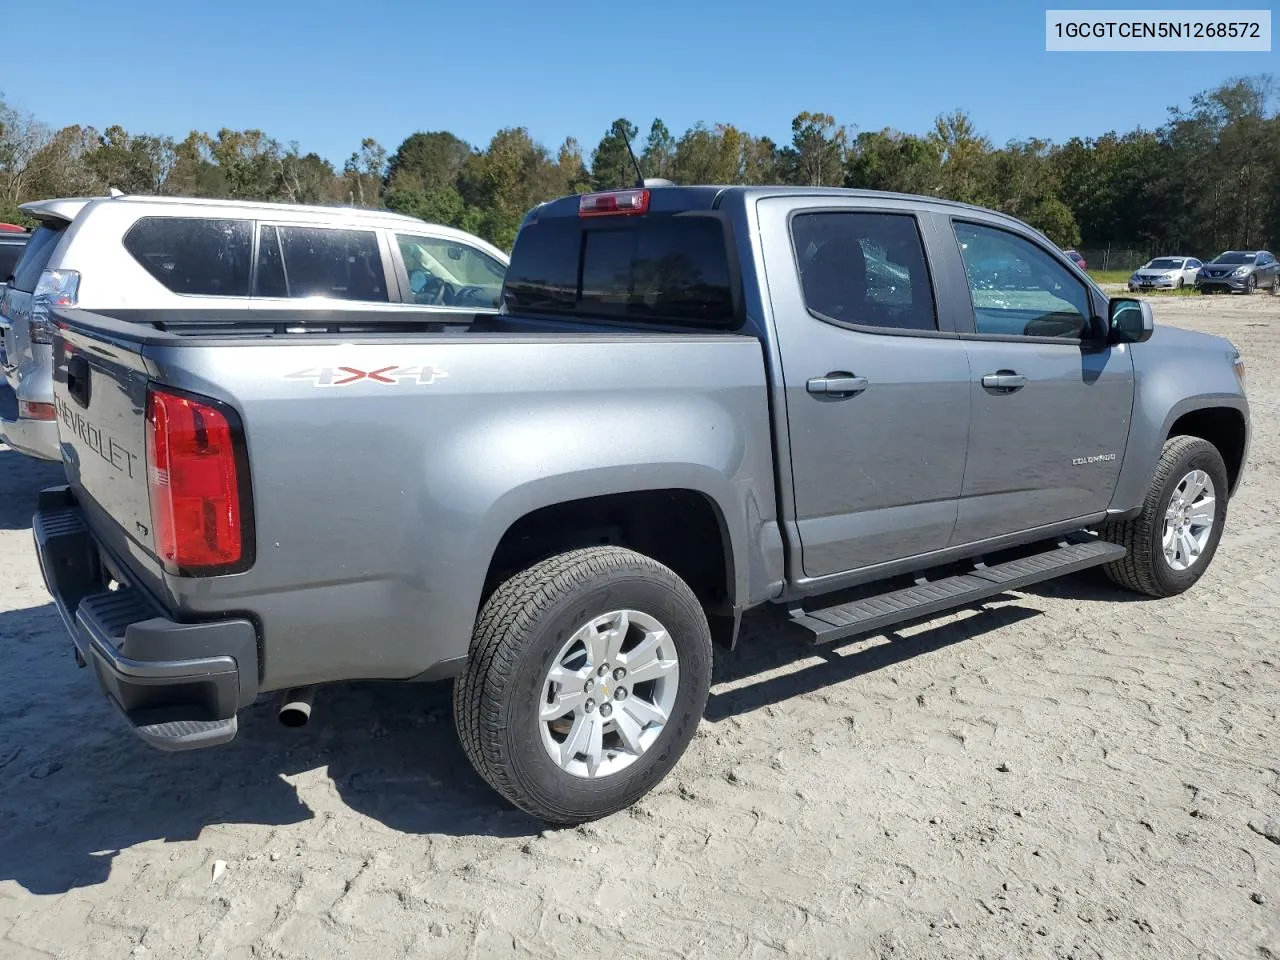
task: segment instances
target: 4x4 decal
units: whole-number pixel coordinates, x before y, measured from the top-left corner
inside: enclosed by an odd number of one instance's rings
[[[421,385],[428,385],[448,376],[447,372],[428,365],[404,366],[390,365],[371,370],[364,370],[349,366],[310,368],[284,375],[285,380],[307,380],[317,387],[335,387],[364,382],[383,384],[394,384],[404,382],[414,382]]]

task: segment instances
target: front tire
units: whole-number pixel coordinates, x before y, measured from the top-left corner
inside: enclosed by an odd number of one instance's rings
[[[1256,276],[1251,274],[1247,279],[1243,292],[1246,295],[1252,295],[1256,290],[1257,281]]]
[[[1170,597],[1186,591],[1198,581],[1210,565],[1221,537],[1227,512],[1228,479],[1225,464],[1217,448],[1201,438],[1178,435],[1166,441],[1140,513],[1131,519],[1109,523],[1101,531],[1103,538],[1128,548],[1125,558],[1105,566],[1104,571],[1114,582],[1131,590],[1156,597]]]
[[[712,661],[711,637],[705,614],[690,588],[671,570],[649,557],[618,547],[595,547],[567,552],[535,564],[502,584],[485,603],[475,625],[467,669],[454,687],[454,718],[462,744],[477,773],[512,804],[549,824],[574,825],[625,809],[653,788],[674,767],[691,740],[708,698]]]

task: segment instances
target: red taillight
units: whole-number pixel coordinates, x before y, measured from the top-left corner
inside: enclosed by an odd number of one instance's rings
[[[215,406],[152,388],[148,394],[146,428],[149,497],[156,553],[170,572],[207,573],[238,565],[246,558],[238,466],[231,425],[226,415]]]
[[[647,212],[649,205],[650,191],[646,189],[635,189],[582,195],[580,199],[579,212],[580,217],[611,215],[642,214]]]
[[[55,420],[57,415],[55,405],[51,403],[18,400],[18,418],[44,421],[50,421]]]

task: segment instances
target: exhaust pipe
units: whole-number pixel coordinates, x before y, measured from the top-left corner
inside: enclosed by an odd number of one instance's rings
[[[306,725],[310,718],[315,687],[309,686],[288,690],[282,695],[278,714],[279,721],[286,727],[300,727]]]

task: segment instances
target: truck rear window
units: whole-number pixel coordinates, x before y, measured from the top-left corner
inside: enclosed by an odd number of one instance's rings
[[[645,321],[661,324],[732,326],[736,318],[725,235],[720,220],[702,216],[651,216],[643,218],[583,222],[565,217],[527,223],[518,234],[504,288],[503,301],[508,310]]]

